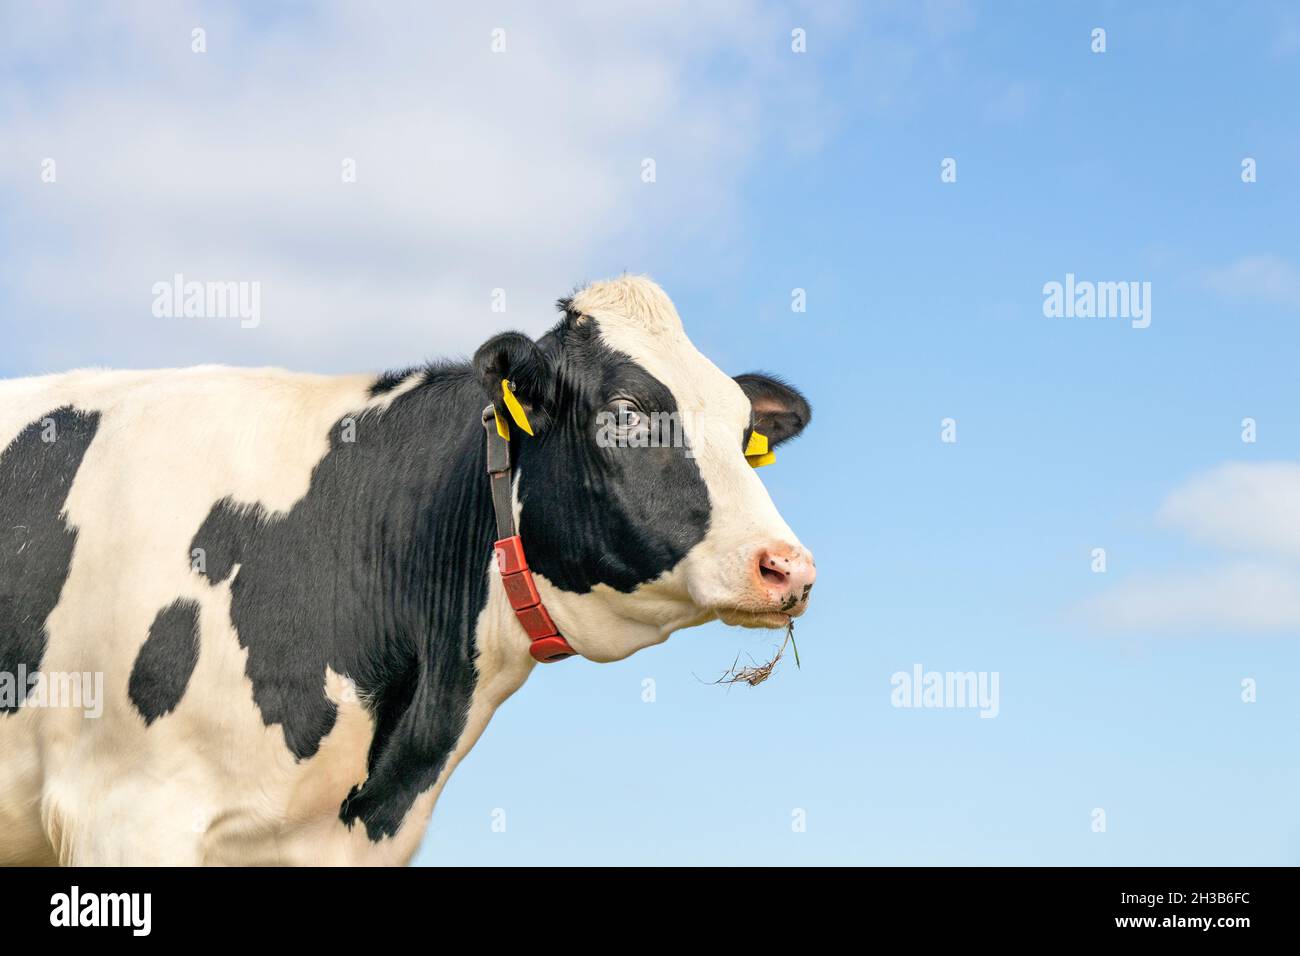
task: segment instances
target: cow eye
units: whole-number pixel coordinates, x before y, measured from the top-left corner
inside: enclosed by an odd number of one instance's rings
[[[632,403],[625,401],[619,401],[616,406],[618,427],[625,432],[630,432],[640,428],[644,420],[643,414]]]

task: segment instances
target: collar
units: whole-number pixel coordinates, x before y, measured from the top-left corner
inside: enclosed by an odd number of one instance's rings
[[[522,541],[515,527],[511,485],[510,428],[499,416],[492,403],[483,410],[482,418],[487,440],[487,470],[489,475],[498,537],[494,547],[495,562],[511,607],[530,640],[530,655],[540,663],[553,663],[577,654],[559,631],[543,604],[527,563]]]

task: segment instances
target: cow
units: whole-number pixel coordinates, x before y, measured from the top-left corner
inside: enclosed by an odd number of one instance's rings
[[[809,424],[811,407],[795,388],[765,373],[728,377],[693,346],[669,297],[646,277],[623,276],[585,286],[559,302],[560,320],[539,339],[508,331],[488,339],[468,362],[441,361],[387,374],[329,376],[214,366],[142,372],[86,370],[0,382],[0,863],[116,865],[403,865],[417,851],[439,793],[498,708],[541,662],[572,656],[613,662],[705,621],[780,629],[806,609],[815,575],[813,557],[782,519],[755,469]]]

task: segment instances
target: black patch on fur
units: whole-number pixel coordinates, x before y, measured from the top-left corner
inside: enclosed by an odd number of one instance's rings
[[[224,499],[214,507],[190,543],[206,552],[206,577],[217,584],[239,567],[231,586],[231,615],[241,646],[248,650],[246,669],[263,721],[281,726],[288,749],[300,760],[311,757],[334,725],[338,710],[325,694],[326,667],[352,679],[378,723],[368,758],[368,777],[343,800],[339,816],[350,825],[360,819],[372,841],[395,834],[415,798],[435,782],[463,730],[475,681],[474,627],[486,600],[494,531],[485,463],[481,389],[470,369],[464,365],[431,367],[419,386],[395,398],[385,411],[357,416],[354,441],[345,443],[341,427],[331,429],[331,449],[314,470],[308,493],[287,514],[269,515],[259,506]]]
[[[197,662],[199,650],[199,605],[193,600],[179,599],[158,613],[140,650],[131,672],[128,688],[129,697],[147,725],[175,709],[182,698]]]
[[[678,412],[671,390],[628,356],[601,342],[597,320],[576,321],[571,314],[540,342],[555,368],[554,425],[534,440],[524,439],[519,448],[520,531],[531,567],[561,589],[584,594],[600,583],[626,593],[674,568],[709,532],[711,509],[707,487],[696,463],[683,447],[600,447],[597,440],[600,412],[612,412],[620,401],[630,402],[645,416]]]
[[[401,370],[393,370],[387,371],[378,376],[369,388],[369,393],[372,397],[384,394],[395,389],[418,371],[415,366]]]
[[[62,518],[70,488],[99,425],[99,412],[81,412],[67,405],[50,412],[25,427],[0,455],[0,672],[16,674],[20,664],[30,673],[39,669],[47,644],[46,620],[57,604],[69,571],[78,532]],[[18,709],[16,705],[0,708],[1,713]]]

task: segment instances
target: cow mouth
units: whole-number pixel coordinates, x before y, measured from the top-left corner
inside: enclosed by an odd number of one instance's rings
[[[774,629],[788,627],[792,620],[792,616],[788,613],[775,611],[757,611],[733,607],[718,609],[716,613],[719,619],[724,623],[731,626]]]

